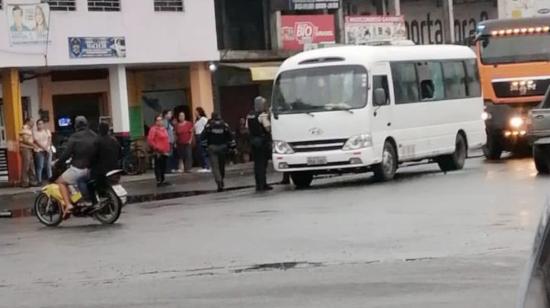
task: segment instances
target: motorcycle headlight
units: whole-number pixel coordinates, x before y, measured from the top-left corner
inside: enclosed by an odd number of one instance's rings
[[[292,148],[287,142],[283,141],[273,141],[273,153],[280,154],[293,154],[294,152],[294,150]]]
[[[354,136],[348,139],[344,145],[343,150],[355,150],[364,148],[372,146],[372,138],[370,134],[363,134],[355,136]]]
[[[518,116],[514,116],[516,117],[512,117],[509,122],[511,128],[517,129],[521,128],[524,124],[525,122],[523,118]]]

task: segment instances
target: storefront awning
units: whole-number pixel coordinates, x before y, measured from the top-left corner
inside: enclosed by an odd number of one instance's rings
[[[252,63],[221,63],[220,66],[236,68],[246,70],[250,70],[251,74],[251,79],[254,81],[273,81],[281,63],[282,62],[254,62]]]

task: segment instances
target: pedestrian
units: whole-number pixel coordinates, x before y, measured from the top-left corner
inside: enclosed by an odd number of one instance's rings
[[[250,141],[254,163],[254,168],[256,184],[256,191],[260,192],[273,189],[267,183],[266,175],[267,171],[267,164],[272,152],[271,147],[271,126],[267,109],[266,99],[260,96],[257,96],[254,101],[254,110],[250,112],[247,118],[247,124],[250,135]]]
[[[250,159],[250,137],[246,119],[244,118],[240,118],[238,127],[236,131],[237,147],[238,154],[237,157],[237,163],[247,163]]]
[[[33,133],[33,137],[35,145],[35,158],[36,176],[38,184],[42,184],[43,178],[45,172],[48,180],[52,177],[51,155],[52,157],[52,136],[50,131],[46,128],[43,119],[36,120],[36,129]]]
[[[170,150],[167,157],[166,168],[166,173],[175,173],[177,166],[177,162],[175,158],[175,135],[173,121],[173,110],[164,110],[163,113],[163,120],[164,126],[168,134],[169,140]]]
[[[20,151],[22,163],[22,172],[21,186],[25,188],[32,186],[37,186],[34,159],[34,154],[35,144],[33,138],[33,123],[32,119],[26,119],[22,128],[20,132]]]
[[[178,116],[178,123],[176,127],[176,137],[178,158],[180,163],[183,163],[183,168],[179,168],[186,173],[191,172],[192,164],[192,143],[194,126],[191,121],[187,121],[185,112],[180,112]]]
[[[217,185],[218,193],[224,190],[225,167],[226,157],[229,151],[234,151],[236,146],[235,140],[228,124],[222,120],[218,114],[213,113],[212,118],[205,127],[200,140],[202,144],[208,151],[213,174]]]
[[[167,159],[171,150],[169,140],[169,135],[165,125],[164,117],[160,115],[155,118],[155,124],[150,127],[149,132],[147,139],[149,145],[154,154],[154,164],[157,187],[163,186],[170,185],[165,179],[166,167]]]
[[[196,118],[195,122],[194,127],[197,143],[197,152],[200,164],[203,169],[198,172],[209,172],[210,168],[207,155],[208,155],[207,151],[202,147],[200,143],[201,137],[208,122],[208,119],[204,110],[202,107],[197,107],[195,111],[196,113]]]

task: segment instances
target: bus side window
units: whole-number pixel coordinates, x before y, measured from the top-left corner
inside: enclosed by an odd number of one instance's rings
[[[481,88],[479,74],[477,64],[475,60],[471,59],[469,60],[465,60],[464,63],[466,68],[467,80],[467,88],[469,97],[481,97]]]
[[[388,78],[386,75],[376,75],[374,76],[373,77],[373,96],[375,90],[381,88],[385,91],[386,95],[386,102],[385,106],[390,104],[390,99],[389,95],[390,95],[389,91]],[[374,101],[374,96],[373,98],[373,103]]]

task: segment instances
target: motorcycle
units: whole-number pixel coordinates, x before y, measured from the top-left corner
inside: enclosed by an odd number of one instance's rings
[[[101,184],[92,180],[88,184],[95,192],[95,198],[98,202],[94,205],[88,205],[84,202],[82,194],[76,186],[69,186],[70,197],[71,201],[74,206],[71,215],[78,218],[90,217],[94,218],[103,224],[114,224],[120,216],[122,208],[127,203],[127,192],[120,184],[120,180],[123,170],[113,170],[105,175],[104,181]],[[67,206],[64,201],[58,184],[52,182],[41,189],[34,202],[34,212],[40,222],[44,225],[50,227],[56,227],[69,217],[65,216]]]

